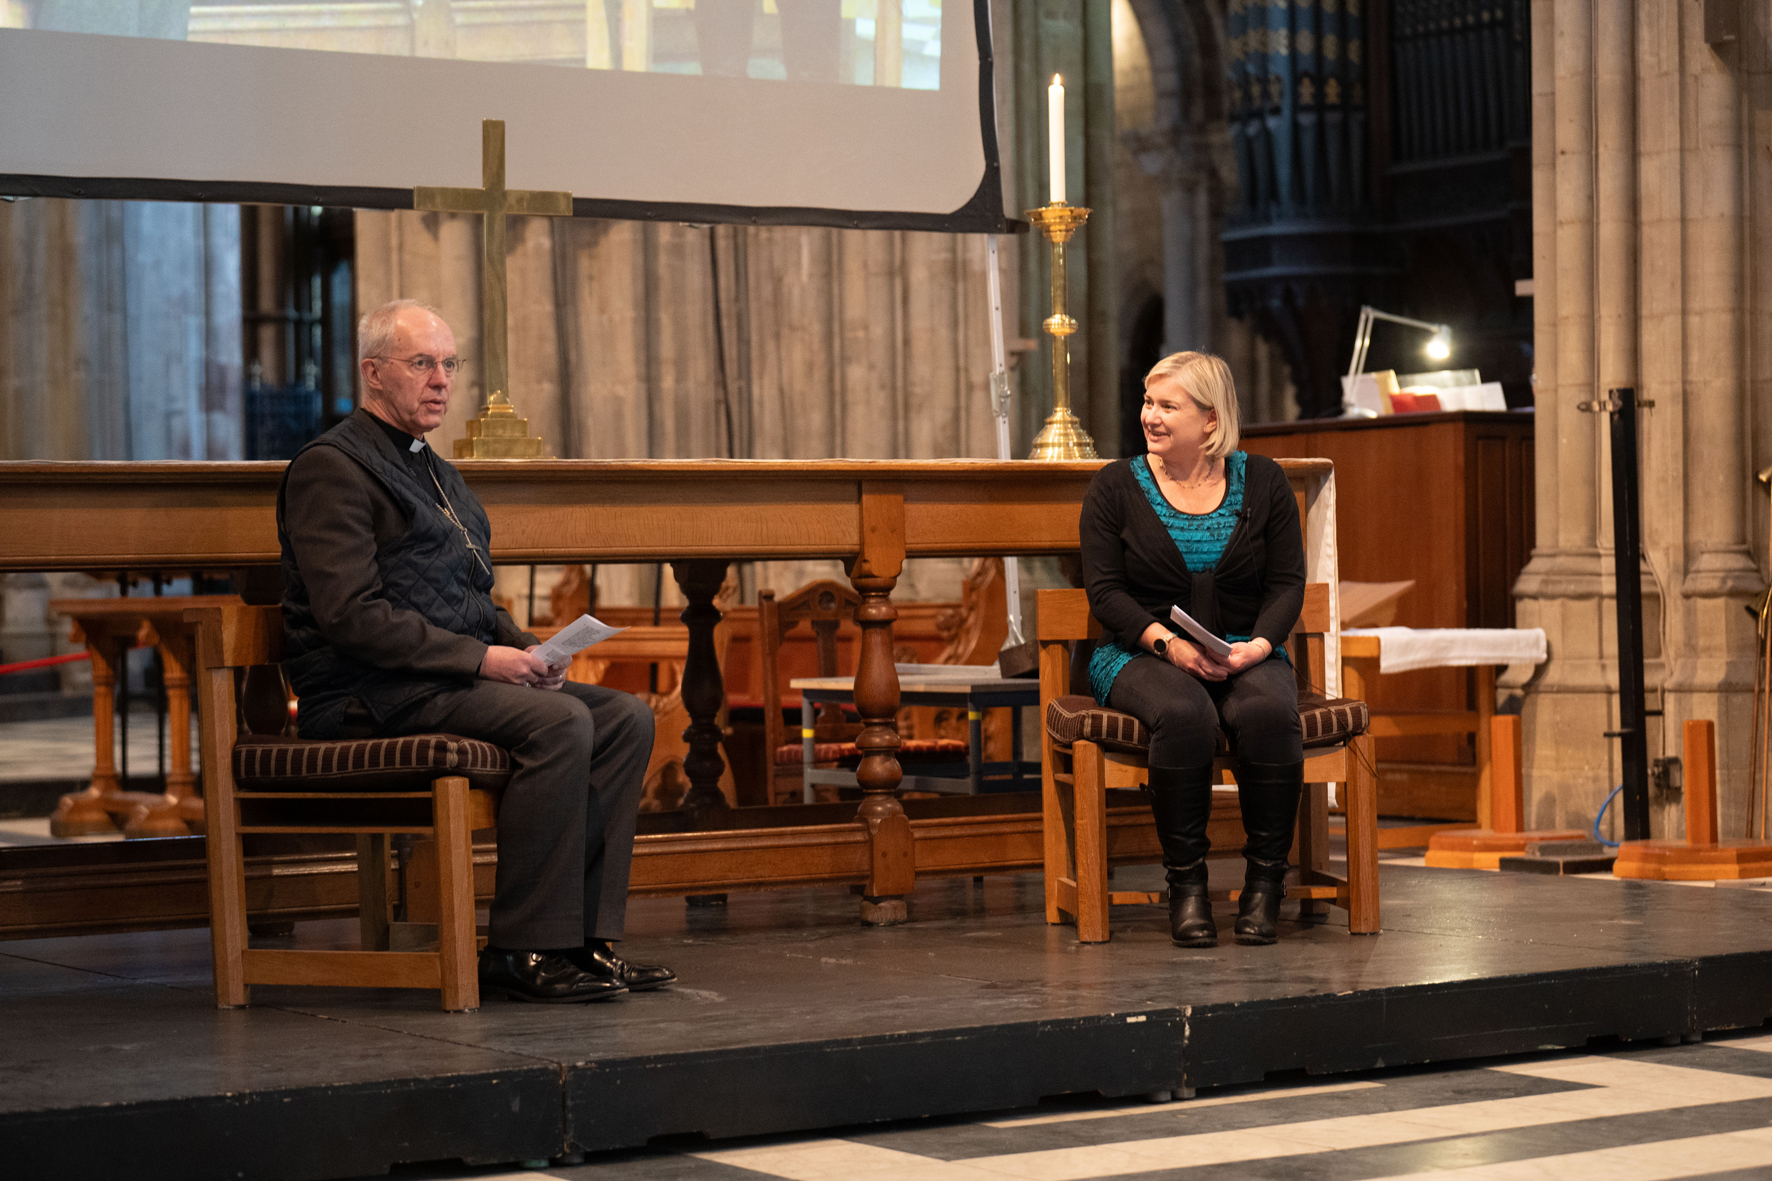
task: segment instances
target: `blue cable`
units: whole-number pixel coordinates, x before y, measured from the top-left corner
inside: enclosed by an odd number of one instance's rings
[[[1620,784],[1609,794],[1596,815],[1592,830],[1594,838],[1606,847],[1618,848],[1619,842],[1606,839],[1600,832],[1600,826],[1607,808],[1615,797],[1624,789],[1624,785]]]

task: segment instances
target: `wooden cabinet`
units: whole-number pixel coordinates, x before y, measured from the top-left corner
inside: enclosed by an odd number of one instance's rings
[[[1340,578],[1377,582],[1413,579],[1416,584],[1399,602],[1396,625],[1415,627],[1512,627],[1515,619],[1511,590],[1534,545],[1533,412],[1452,412],[1351,420],[1326,420],[1244,427],[1243,448],[1272,457],[1328,457],[1336,466]],[[1470,738],[1445,735],[1380,740],[1380,810],[1388,815],[1475,819],[1476,759]],[[1475,679],[1469,669],[1432,669],[1381,677],[1369,696],[1375,708],[1473,710]]]

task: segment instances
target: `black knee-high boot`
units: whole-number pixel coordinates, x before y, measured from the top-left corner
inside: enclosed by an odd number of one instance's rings
[[[1236,771],[1240,803],[1247,839],[1244,849],[1246,876],[1234,932],[1238,944],[1273,944],[1277,939],[1277,910],[1286,890],[1284,885],[1302,787],[1302,762],[1276,765],[1240,760]]]
[[[1170,918],[1173,943],[1186,947],[1216,947],[1217,933],[1207,893],[1207,875],[1205,858],[1210,846],[1206,831],[1211,811],[1212,766],[1193,768],[1149,767],[1149,783],[1153,799],[1153,810],[1170,888]]]

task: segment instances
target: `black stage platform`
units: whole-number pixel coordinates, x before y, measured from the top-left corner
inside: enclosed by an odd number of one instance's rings
[[[7,1176],[326,1178],[377,1172],[400,1160],[522,1161],[645,1143],[653,1136],[699,1133],[719,1137],[1024,1106],[1066,1091],[1125,1095],[1253,1081],[1278,1071],[1335,1072],[1581,1045],[1596,1037],[1661,1038],[1764,1023],[1772,1011],[1772,893],[1385,866],[1383,936],[1350,938],[1343,925],[1288,926],[1278,947],[1183,951],[1170,946],[1158,907],[1117,908],[1110,944],[1080,946],[1069,928],[1045,925],[1038,876],[925,882],[916,893],[910,926],[860,929],[853,896],[841,889],[734,895],[728,907],[687,909],[679,899],[636,899],[627,951],[672,964],[684,983],[670,990],[582,1008],[489,1002],[478,1014],[444,1015],[433,994],[257,987],[253,1009],[221,1013],[211,1007],[206,931],[123,935],[0,943],[0,1158]],[[318,923],[299,927],[303,941],[354,936],[354,924]],[[1157,870],[1121,870],[1122,888],[1157,882]]]

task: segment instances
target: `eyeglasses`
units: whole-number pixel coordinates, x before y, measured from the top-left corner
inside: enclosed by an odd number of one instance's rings
[[[446,378],[453,379],[467,363],[464,359],[457,357],[450,357],[439,360],[428,355],[421,354],[410,358],[399,358],[380,356],[375,359],[382,360],[396,360],[408,366],[417,374],[427,376],[435,369],[441,368]]]

